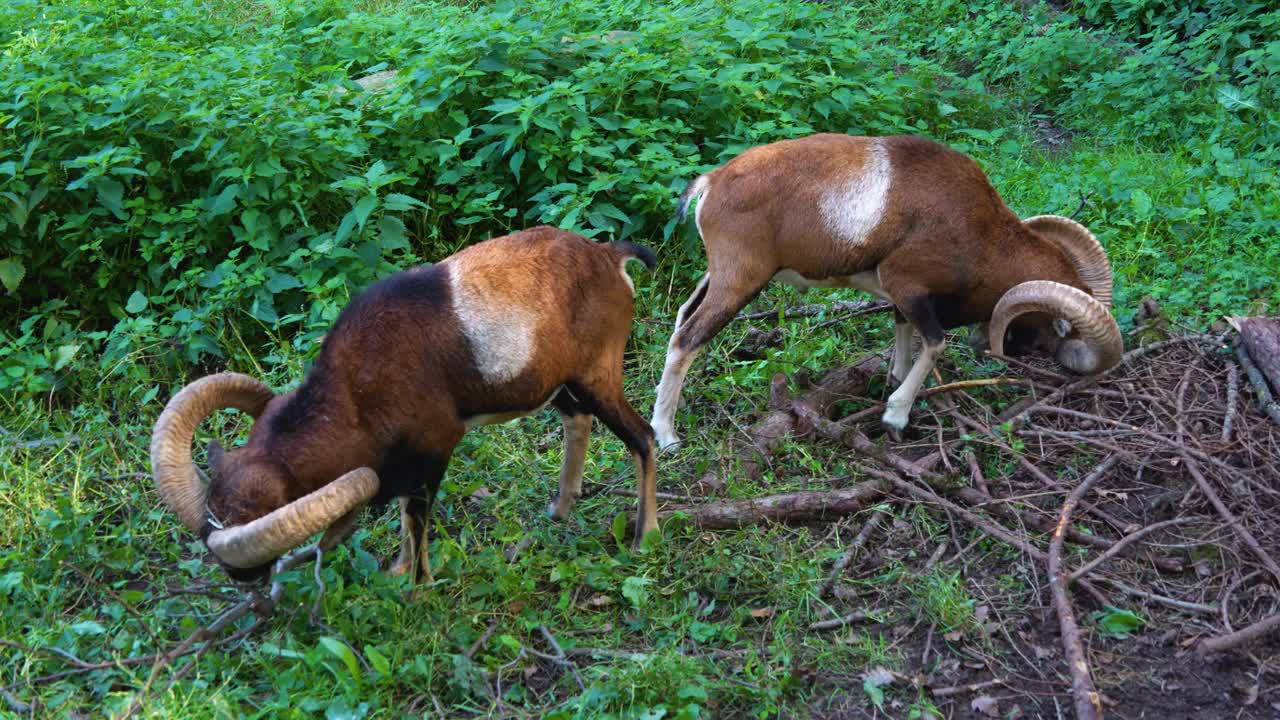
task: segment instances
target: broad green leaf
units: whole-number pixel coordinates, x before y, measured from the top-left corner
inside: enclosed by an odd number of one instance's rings
[[[329,636],[324,636],[319,639],[320,645],[341,661],[356,684],[360,686],[362,678],[360,666],[355,654],[345,642]]]
[[[7,192],[0,192],[0,196],[10,201],[8,204],[10,216],[13,220],[14,224],[20,228],[25,225],[28,217],[28,203],[14,193],[5,191]]]
[[[16,292],[25,275],[25,267],[21,259],[16,257],[11,257],[0,260],[0,281],[8,292],[12,293]]]
[[[333,244],[338,245],[342,244],[351,235],[357,224],[357,218],[354,210],[347,213],[344,216],[332,240]]]
[[[284,273],[277,273],[269,279],[266,285],[267,289],[273,294],[277,294],[286,290],[297,288],[303,285],[297,278],[292,275]]]
[[[141,312],[147,308],[149,301],[147,297],[140,292],[135,290],[130,296],[125,307],[126,311],[132,314],[136,314]]]
[[[384,215],[378,219],[378,227],[382,250],[390,250],[408,247],[406,239],[406,229],[404,223],[399,219],[390,215]]]
[[[509,161],[509,167],[514,176],[516,181],[519,182],[521,174],[522,165],[526,155],[526,151],[522,149],[513,153]]]
[[[387,676],[391,675],[391,665],[389,659],[375,647],[366,645],[364,649],[364,653],[370,664],[377,673],[381,675]]]
[[[369,707],[367,703],[360,703],[354,709],[350,706],[345,697],[340,696],[332,700],[325,709],[325,720],[361,720],[367,716]]]
[[[209,208],[211,217],[217,217],[228,213],[235,209],[237,199],[240,193],[240,186],[236,185],[229,185],[220,192],[212,201]]]
[[[390,193],[383,198],[384,206],[387,210],[398,212],[415,208],[426,209],[428,206],[421,201],[410,196],[398,193]]]
[[[261,290],[255,294],[254,299],[249,309],[249,314],[256,319],[268,325],[275,325],[279,320],[270,294]]]
[[[106,633],[106,629],[100,623],[90,620],[86,620],[74,624],[69,628],[75,635],[97,635]]]
[[[370,240],[361,244],[355,248],[355,253],[368,267],[376,267],[381,257],[381,243],[376,240]]]
[[[612,519],[611,528],[612,534],[619,547],[625,547],[625,543],[626,533],[629,522],[628,516],[624,513],[619,513]]]
[[[682,686],[677,692],[677,698],[684,700],[691,700],[705,703],[708,699],[708,695],[705,689],[697,685],[687,684]]]
[[[1127,639],[1131,633],[1146,625],[1146,619],[1131,611],[1109,606],[1103,610],[1097,611],[1092,614],[1093,619],[1097,622],[1100,632],[1105,636],[1118,639]]]
[[[352,212],[360,228],[363,229],[366,222],[370,214],[378,206],[378,198],[373,195],[367,195],[360,198],[353,208]]]
[[[625,579],[622,586],[622,595],[629,600],[635,608],[640,608],[644,605],[649,593],[649,586],[654,582],[650,579],[641,577],[633,576]]]
[[[1236,194],[1232,188],[1228,186],[1221,186],[1210,189],[1206,194],[1207,204],[1212,211],[1221,213],[1229,209],[1236,198]]]
[[[20,587],[24,574],[22,570],[14,570],[6,573],[0,576],[0,595],[7,596],[11,595],[16,588]]]
[[[117,181],[109,178],[99,178],[94,181],[98,202],[109,210],[118,218],[124,219],[124,214],[122,206],[123,185]]]
[[[689,625],[690,636],[697,642],[704,643],[711,641],[720,633],[720,627],[715,624],[711,624],[700,621],[695,621]]]
[[[66,344],[58,347],[55,354],[54,371],[60,370],[72,361],[81,348],[81,344]]]
[[[1153,205],[1152,199],[1142,188],[1137,188],[1132,191],[1131,198],[1131,202],[1136,216],[1140,219],[1146,219],[1150,216]]]
[[[1245,109],[1254,110],[1258,107],[1254,99],[1246,96],[1240,89],[1230,85],[1225,85],[1218,88],[1216,95],[1218,102],[1224,107],[1229,110],[1234,111]]]

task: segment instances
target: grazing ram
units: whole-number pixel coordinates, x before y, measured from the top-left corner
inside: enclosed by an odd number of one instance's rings
[[[412,572],[417,565],[430,578],[424,540],[430,508],[453,450],[469,428],[524,416],[552,403],[564,422],[564,450],[558,491],[548,510],[555,519],[566,518],[579,495],[592,417],[597,416],[634,454],[639,492],[636,543],[656,527],[653,431],[623,395],[623,357],[632,322],[634,289],[624,265],[635,258],[653,267],[653,252],[629,243],[599,244],[556,228],[540,227],[473,245],[434,265],[407,270],[376,283],[350,303],[325,339],[312,369],[297,389],[277,396],[253,377],[231,373],[212,374],[187,386],[170,401],[155,425],[151,445],[152,467],[160,494],[186,527],[201,537],[233,578],[254,579],[266,574],[273,560],[322,529],[330,546],[350,531],[358,508],[399,498],[402,511],[401,550],[391,572]],[[194,431],[202,420],[220,408],[236,408],[256,416],[245,446],[225,452],[211,443],[209,486],[200,481],[190,452]]]
[[[681,196],[678,218],[683,219],[689,203],[700,197],[694,218],[706,250],[708,268],[689,299],[679,308],[651,421],[661,448],[678,443],[673,424],[681,387],[694,357],[772,278],[800,287],[854,287],[890,301],[895,306],[896,338],[891,374],[901,384],[891,395],[881,422],[893,432],[904,428],[917,393],[944,347],[944,329],[981,322],[994,352],[1003,354],[1007,330],[1012,353],[1036,349],[1054,352],[1061,364],[1080,373],[1095,374],[1119,362],[1123,342],[1110,312],[1112,274],[1104,251],[1091,233],[1067,217],[1041,216],[1022,221],[1008,209],[974,160],[932,141],[912,136],[874,138],[822,134],[755,147],[692,182]],[[912,327],[925,340],[919,358],[911,365]]]

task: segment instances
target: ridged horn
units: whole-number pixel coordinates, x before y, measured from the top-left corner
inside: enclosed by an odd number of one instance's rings
[[[368,468],[358,468],[315,491],[247,524],[212,532],[207,539],[207,545],[225,564],[239,568],[253,568],[273,560],[299,545],[312,535],[327,528],[371,499],[377,491],[379,483],[376,473]]]
[[[1108,308],[1112,306],[1112,273],[1106,253],[1097,239],[1087,228],[1072,219],[1055,215],[1040,215],[1023,220],[1024,225],[1057,245],[1068,255],[1081,278],[1090,289],[1094,297]]]
[[[992,351],[997,354],[1004,354],[1003,344],[1005,333],[1010,323],[1020,315],[1037,312],[1068,321],[1073,329],[1073,337],[1065,338],[1058,349],[1057,358],[1060,363],[1071,370],[1084,374],[1097,374],[1119,363],[1123,352],[1123,341],[1119,328],[1105,305],[1087,293],[1071,286],[1051,281],[1038,280],[1021,283],[1006,292],[994,309],[989,327],[989,337]]]
[[[152,472],[160,497],[178,516],[184,526],[196,534],[204,525],[207,489],[199,478],[192,458],[191,447],[197,425],[218,409],[234,408],[258,417],[274,394],[263,383],[249,376],[237,373],[220,373],[201,378],[187,385],[169,401],[153,428],[150,450]]]

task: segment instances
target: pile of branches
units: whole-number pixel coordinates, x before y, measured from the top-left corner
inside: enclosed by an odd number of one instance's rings
[[[882,402],[836,418],[836,409],[866,396],[868,382],[885,368],[879,356],[829,372],[797,395],[788,391],[791,380],[781,373],[773,379],[769,411],[742,433],[736,452],[741,471],[758,477],[787,439],[836,443],[857,453],[863,480],[838,489],[667,507],[687,513],[702,528],[730,528],[765,522],[823,522],[901,498],[936,506],[991,537],[1014,546],[1043,567],[1049,579],[1046,589],[1058,618],[1078,718],[1101,717],[1101,704],[1073,607],[1079,603],[1117,607],[1122,596],[1199,617],[1190,644],[1202,653],[1225,652],[1280,630],[1280,568],[1273,553],[1280,544],[1280,419],[1267,382],[1280,386],[1280,323],[1254,318],[1232,323],[1240,332],[1231,348],[1232,332],[1164,337],[1129,350],[1120,364],[1096,378],[1066,377],[1052,365],[1007,358],[1003,377],[945,383],[923,390],[927,407],[915,409],[907,443],[877,437]],[[840,598],[839,580],[875,530],[875,512],[835,565],[820,592]],[[981,460],[996,455],[1012,470],[999,477],[984,477]],[[1090,559],[1070,568],[1063,550],[1067,543],[1087,548]],[[816,626],[835,627],[861,616],[855,612]]]

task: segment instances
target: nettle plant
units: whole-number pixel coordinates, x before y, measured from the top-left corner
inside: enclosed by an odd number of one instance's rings
[[[351,12],[335,2],[261,3],[248,21],[172,0],[140,5],[118,0],[43,5],[35,0],[17,0],[0,10],[3,25],[30,29],[4,38],[0,94],[0,278],[9,293],[0,298],[0,385],[40,393],[75,381],[71,368],[103,369],[198,362],[255,345],[269,331],[286,331],[302,349],[323,332],[353,290],[398,267],[442,256],[468,242],[535,223],[551,223],[593,236],[669,235],[672,200],[686,179],[751,145],[822,129],[879,134],[914,130],[944,136],[956,128],[995,124],[1003,109],[976,85],[923,58],[897,52],[857,11],[761,0],[733,7],[713,4],[507,2],[479,9],[424,4],[390,18]],[[365,93],[351,79],[392,67],[398,72],[387,89]],[[250,337],[227,339],[234,324]]]

